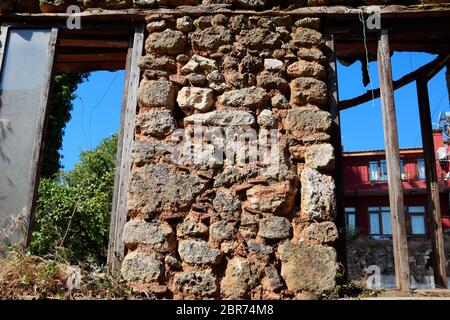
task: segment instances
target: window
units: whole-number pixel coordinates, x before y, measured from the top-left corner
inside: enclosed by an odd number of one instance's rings
[[[369,173],[370,181],[387,181],[387,169],[386,160],[379,160],[375,161],[370,161],[369,164]]]
[[[346,207],[345,209],[346,221],[346,225],[348,229],[355,230],[356,228],[356,211],[354,207]]]
[[[69,30],[65,28],[23,28],[21,22],[17,28],[14,24],[1,26],[0,39],[4,51],[0,56],[0,220],[0,229],[8,228],[8,235],[4,242],[0,238],[0,256],[5,243],[24,244],[31,234],[28,225],[17,225],[17,221],[31,222],[39,173],[39,166],[42,157],[41,148],[48,111],[48,98],[51,94],[50,89],[51,77],[54,72],[85,72],[101,70],[113,71],[126,68],[127,72],[122,104],[121,123],[118,147],[118,157],[111,222],[110,239],[108,251],[108,263],[113,271],[118,269],[124,254],[122,237],[125,219],[122,219],[127,206],[127,191],[134,126],[134,120],[137,105],[136,100],[140,76],[138,63],[143,51],[144,35],[144,25],[140,23],[135,25],[134,32],[126,25],[115,28],[110,33],[107,27],[101,30],[97,27],[80,30]],[[89,49],[85,44],[95,42]]]
[[[370,161],[369,164],[369,173],[370,181],[387,181],[388,178],[387,173],[387,165],[386,160],[378,160],[374,161]],[[400,161],[400,170],[402,178],[403,179],[405,179],[404,161],[402,158]]]
[[[390,208],[388,207],[369,207],[369,217],[370,231],[370,235],[377,238],[380,238],[392,235]]]
[[[426,179],[425,166],[424,159],[418,159],[417,162],[417,169],[418,179],[420,180],[424,180]]]
[[[46,105],[42,96],[48,94],[48,74],[51,69],[53,53],[48,47],[56,40],[51,37],[51,29],[23,29],[11,28],[7,31],[2,28],[2,34],[7,36],[0,81],[0,202],[0,229],[5,228],[10,231],[9,239],[16,243],[26,242],[28,225],[24,226],[25,231],[14,226],[13,221],[27,221],[31,214],[31,204],[30,200],[33,196],[37,173],[36,156],[40,146],[39,129],[43,124],[43,119],[42,115]],[[0,241],[0,252],[3,244]]]
[[[409,233],[412,235],[425,235],[426,233],[425,220],[425,207],[423,206],[408,206],[407,208],[406,206],[407,213],[409,220]]]

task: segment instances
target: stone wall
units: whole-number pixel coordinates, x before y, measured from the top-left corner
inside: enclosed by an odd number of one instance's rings
[[[390,288],[395,286],[395,273],[392,240],[375,240],[367,238],[359,238],[348,241],[347,252],[347,267],[349,279],[353,281],[365,283],[368,275],[375,270],[370,266],[378,266],[380,271],[382,286],[386,288]],[[431,242],[423,240],[408,240],[408,246],[410,267],[412,279],[412,288],[428,288],[432,287],[434,282],[433,277],[431,247]],[[450,235],[445,235],[444,239],[447,265],[447,274],[450,274]]]
[[[169,15],[154,15],[147,17],[149,35],[145,43],[145,53],[140,62],[142,74],[139,90],[132,172],[129,187],[129,220],[125,226],[124,239],[128,251],[122,266],[122,275],[136,288],[153,291],[162,297],[175,298],[224,298],[283,299],[300,298],[308,294],[319,295],[334,289],[337,269],[336,253],[332,245],[338,235],[333,221],[335,214],[335,186],[331,174],[334,167],[334,155],[330,140],[331,118],[327,108],[327,92],[323,34],[319,18],[304,18],[297,20],[288,16],[272,17],[216,14],[193,19],[187,16],[176,18]]]

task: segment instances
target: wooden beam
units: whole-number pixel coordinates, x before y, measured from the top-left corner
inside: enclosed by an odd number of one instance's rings
[[[86,63],[90,62],[94,63],[97,62],[120,61],[126,61],[126,52],[123,53],[108,53],[86,54],[58,54],[56,60],[59,64],[59,62],[81,62]]]
[[[92,63],[76,62],[56,63],[55,68],[55,72],[65,72],[69,73],[74,72],[88,72],[104,70],[105,71],[115,71],[125,69],[125,61],[110,61],[108,62],[98,62]]]
[[[59,40],[59,47],[77,47],[100,48],[128,48],[128,40],[114,40],[92,39],[84,39],[80,38],[76,39],[68,38],[64,38]]]
[[[393,90],[396,90],[418,79],[428,77],[432,77],[440,71],[450,60],[450,54],[439,56],[435,59],[414,71],[404,76],[397,80],[393,81]],[[380,98],[380,88],[372,90],[369,90],[365,93],[357,97],[351,99],[345,100],[339,102],[339,109],[344,110],[349,108],[369,101],[373,98]]]
[[[421,80],[416,82],[421,128],[426,177],[427,195],[427,208],[430,226],[432,245],[434,280],[436,288],[448,288],[446,269],[446,260],[442,227],[439,190],[436,168],[436,161],[435,157],[431,114],[430,113],[429,96],[428,92],[427,81]]]
[[[338,261],[341,262],[344,267],[342,274],[342,279],[337,279],[345,282],[347,279],[347,252],[346,229],[346,224],[344,208],[344,188],[342,146],[341,139],[340,118],[340,114],[338,106],[338,86],[337,77],[336,58],[334,50],[334,40],[333,35],[327,32],[326,39],[325,53],[327,57],[327,74],[328,96],[329,109],[333,122],[333,126],[332,143],[334,148],[335,160],[335,169],[333,175],[336,187],[336,215],[335,222],[339,232],[339,237],[337,241],[336,246],[338,257]]]
[[[129,177],[131,172],[131,156],[132,146],[134,139],[135,118],[137,107],[137,93],[139,85],[140,75],[140,70],[138,64],[143,51],[144,39],[144,25],[140,24],[136,26],[129,65],[128,83],[126,85],[126,105],[125,110],[121,116],[121,128],[122,136],[120,148],[121,148],[120,160],[120,170],[115,174],[119,175],[115,191],[115,203],[113,203],[114,211],[112,211],[108,253],[108,266],[111,271],[115,272],[119,270],[124,256],[125,250],[123,240],[123,232],[127,217],[127,205]]]
[[[398,138],[392,81],[392,71],[389,46],[388,35],[386,30],[381,30],[381,34],[378,43],[378,50],[377,54],[381,101],[382,116],[386,151],[386,158],[388,179],[389,199],[390,205],[394,259],[395,265],[396,283],[399,290],[406,291],[410,291],[410,269],[409,265],[407,241],[401,174],[400,173],[400,164]]]
[[[231,13],[247,15],[256,15],[269,16],[282,15],[305,16],[320,16],[341,17],[345,18],[352,17],[358,17],[362,10],[365,12],[370,12],[371,6],[362,6],[357,8],[353,8],[346,6],[324,6],[295,8],[291,10],[263,10],[259,11],[233,8],[231,4],[206,4],[208,5],[186,6],[179,6],[175,8],[133,9],[107,10],[100,8],[90,8],[83,11],[79,15],[83,21],[106,21],[114,19],[117,21],[136,21],[143,22],[146,16],[154,14],[170,14],[178,17],[186,15],[196,16],[209,15],[220,13],[228,14]],[[397,18],[404,16],[411,19],[415,17],[434,17],[444,16],[450,12],[450,5],[446,3],[438,3],[436,4],[404,5],[383,5],[377,6],[380,10],[382,16],[388,18]],[[70,15],[66,13],[9,13],[0,15],[3,20],[13,21],[24,17],[36,19],[53,19],[66,20]]]
[[[122,96],[122,104],[121,111],[120,126],[117,149],[116,160],[114,183],[114,189],[111,213],[110,233],[109,237],[108,250],[107,263],[109,270],[115,272],[119,270],[119,264],[120,262],[115,253],[116,248],[117,230],[117,224],[119,221],[118,217],[120,182],[120,175],[122,164],[122,159],[124,134],[126,119],[128,90],[129,86],[131,66],[133,54],[133,49],[134,37],[129,40],[129,45],[126,63],[125,74],[124,88]]]

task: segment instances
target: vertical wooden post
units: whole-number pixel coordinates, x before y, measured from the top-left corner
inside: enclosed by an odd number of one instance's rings
[[[391,215],[393,246],[397,289],[407,292],[410,288],[410,274],[405,219],[402,184],[400,172],[400,163],[398,138],[392,81],[392,71],[387,30],[382,30],[378,43],[378,50],[377,54],[382,114],[386,152],[386,157],[388,180],[389,196]]]
[[[137,94],[140,76],[140,71],[138,63],[143,51],[144,35],[144,25],[140,24],[135,27],[131,54],[131,58],[128,65],[129,69],[127,77],[127,86],[123,92],[126,96],[125,107],[121,116],[121,140],[119,144],[118,157],[120,160],[120,166],[118,172],[116,166],[116,171],[115,192],[112,215],[111,213],[111,224],[109,238],[107,263],[110,270],[114,272],[119,271],[124,255],[123,232],[127,217],[127,207],[128,185],[131,168],[131,158],[132,146],[134,138],[134,123],[137,105]]]
[[[432,245],[434,280],[436,287],[443,288],[448,288],[446,270],[446,261],[442,225],[440,204],[438,180],[437,181],[436,163],[432,127],[432,121],[430,112],[429,99],[427,80],[416,80],[421,129],[426,175],[427,197],[427,209],[430,225]]]
[[[336,58],[334,50],[334,35],[327,32],[326,37],[326,42],[325,53],[327,57],[327,74],[328,96],[329,110],[333,121],[332,142],[334,148],[335,158],[335,168],[333,176],[336,184],[336,217],[335,222],[339,232],[339,237],[336,243],[336,245],[338,260],[343,266],[343,275],[341,280],[346,281],[347,279],[347,254],[346,231],[346,225],[344,207],[344,190],[343,167],[342,148],[340,122],[340,114],[338,104],[338,84],[337,77]]]

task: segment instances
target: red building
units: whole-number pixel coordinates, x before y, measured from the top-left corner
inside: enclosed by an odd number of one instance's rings
[[[387,178],[387,171],[384,150],[372,150],[369,151],[344,152],[344,179],[346,223],[348,227],[356,230],[362,236],[370,236],[374,238],[385,238],[391,236],[391,226]],[[422,148],[412,148],[410,149],[401,149],[400,154],[406,223],[408,236],[416,238],[429,238],[429,224],[427,220],[427,209],[425,171]],[[441,130],[434,130],[434,145],[436,157],[436,166],[439,184],[441,212],[444,232],[450,232],[450,200],[449,196],[450,186],[450,172],[447,154],[450,154],[450,147],[444,142]]]

